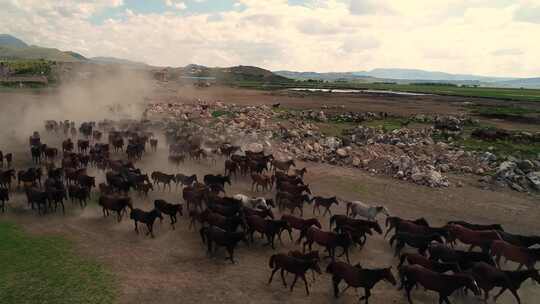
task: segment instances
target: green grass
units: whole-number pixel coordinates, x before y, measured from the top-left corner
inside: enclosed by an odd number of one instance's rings
[[[228,111],[218,110],[212,112],[212,117],[217,118],[223,116],[230,116],[232,113]]]
[[[485,141],[468,137],[465,138],[457,139],[455,142],[457,145],[462,146],[468,151],[488,151],[493,153],[499,157],[513,156],[517,157],[530,158],[536,158],[540,153],[540,143],[533,143],[525,144],[512,142],[507,140],[489,141]]]
[[[387,119],[383,120],[376,120],[368,121],[361,124],[368,127],[379,128],[381,128],[386,131],[392,131],[396,129],[398,129],[402,127],[401,123],[405,121],[405,119]]]
[[[0,303],[6,304],[41,303],[61,304],[84,303],[114,303],[115,295],[112,289],[115,284],[112,276],[98,263],[77,256],[73,250],[73,244],[61,237],[39,236],[30,236],[14,225],[0,221]]]
[[[316,123],[316,124],[319,128],[320,132],[327,136],[332,136],[334,137],[342,135],[343,130],[349,129],[354,127],[359,124],[355,123],[343,122],[337,123],[330,122],[326,123]]]
[[[513,106],[472,106],[468,108],[470,108],[472,113],[477,115],[486,117],[503,118],[519,117],[523,117],[527,115],[536,114],[540,113],[540,111],[535,109],[530,109],[521,107]]]

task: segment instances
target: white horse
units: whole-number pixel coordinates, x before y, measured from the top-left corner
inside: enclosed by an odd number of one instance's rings
[[[363,217],[371,221],[376,220],[376,217],[381,213],[389,217],[389,213],[386,207],[382,206],[371,206],[366,204],[359,201],[352,201],[346,203],[347,211],[346,209],[346,214],[349,215],[349,209],[352,218],[355,218],[357,216]]]
[[[243,194],[237,194],[233,196],[233,198],[241,202],[244,207],[256,208],[269,209],[271,208],[272,203],[268,202],[267,204],[267,199],[263,198],[264,197],[250,198],[250,197]]]

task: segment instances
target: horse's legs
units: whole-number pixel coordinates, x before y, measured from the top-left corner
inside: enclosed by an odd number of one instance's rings
[[[341,278],[335,275],[332,276],[332,280],[334,291],[334,297],[337,298],[339,297],[339,284],[341,280]]]
[[[133,222],[135,223],[135,230],[138,235],[139,233],[137,221]]]
[[[235,264],[234,257],[234,247],[230,246],[227,246],[226,248],[229,254],[229,258],[227,259],[230,259],[232,264]]]
[[[268,283],[269,284],[271,283],[274,275],[274,274],[280,269],[276,267],[276,268],[273,269],[270,277]]]
[[[399,241],[396,245],[395,254],[394,252],[394,257],[398,257],[401,251],[404,247],[405,244],[401,241]]]
[[[307,284],[306,275],[305,273],[304,273],[300,275],[300,277],[303,281],[304,279],[304,284],[306,287],[306,292],[309,297],[309,288]]]
[[[285,280],[284,273],[284,269],[282,268],[280,273],[282,280],[284,286],[287,287],[287,284]]]
[[[295,284],[298,278],[298,274],[295,274],[295,276],[292,284],[291,285],[290,290],[292,293]],[[308,293],[309,295],[309,292]]]
[[[413,288],[415,284],[410,282],[406,280],[402,283],[405,285],[405,289],[407,296],[408,302],[411,304],[413,304],[411,297],[411,293],[412,289]]]
[[[370,290],[369,288],[365,288],[365,292],[364,296],[360,297],[360,302],[363,299],[365,299],[366,304],[368,304],[368,300],[371,294]]]

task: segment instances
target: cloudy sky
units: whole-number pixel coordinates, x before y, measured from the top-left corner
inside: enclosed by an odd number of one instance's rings
[[[354,71],[378,68],[415,68],[450,72],[505,76],[540,76],[540,0],[283,0],[98,0],[94,1],[56,0],[0,0],[0,32],[14,35],[31,44],[76,51],[86,56],[112,56],[142,61],[160,66],[181,66],[191,63],[213,66],[254,65],[274,70],[283,69],[310,71]]]

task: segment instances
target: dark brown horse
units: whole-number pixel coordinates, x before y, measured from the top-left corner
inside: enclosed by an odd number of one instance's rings
[[[368,304],[369,298],[371,295],[371,291],[378,282],[384,280],[396,286],[396,280],[390,268],[370,269],[363,268],[359,265],[353,266],[347,263],[341,262],[331,262],[327,267],[326,272],[332,274],[332,282],[334,291],[334,295],[337,299],[339,296],[339,284],[342,280],[345,281],[348,286],[355,288],[364,288],[365,292],[364,296],[360,297],[360,301],[365,299],[365,303]]]
[[[450,221],[446,224],[449,225],[453,224],[455,225],[459,225],[468,229],[478,231],[493,230],[500,231],[504,231],[503,227],[499,224],[475,224],[463,221]]]
[[[311,251],[307,253],[301,253],[303,252],[297,250],[293,250],[288,252],[288,255],[299,259],[308,260],[314,260],[318,262],[320,262],[320,256],[318,251]],[[312,270],[313,280],[314,282],[315,280],[315,270]]]
[[[307,259],[297,258],[289,255],[281,254],[275,254],[270,257],[269,264],[270,268],[272,268],[272,272],[268,282],[269,285],[272,280],[275,273],[279,270],[281,270],[281,275],[283,283],[285,287],[287,286],[284,275],[285,270],[286,271],[295,275],[295,277],[291,286],[290,291],[292,292],[296,282],[299,277],[304,281],[307,295],[309,295],[309,290],[307,282],[305,275],[310,268],[320,274],[322,274],[317,260],[313,259]]]
[[[164,191],[167,186],[169,189],[170,192],[171,190],[171,183],[175,181],[175,175],[173,174],[167,174],[159,171],[155,171],[151,173],[151,177],[153,181],[153,182],[158,188],[160,184],[163,184],[163,189]]]
[[[352,239],[348,233],[343,233],[339,234],[334,232],[323,231],[317,228],[312,226],[302,232],[301,239],[303,234],[307,238],[303,245],[303,252],[305,252],[306,244],[311,252],[313,243],[317,243],[321,246],[325,247],[333,261],[335,260],[335,250],[337,246],[343,248],[343,251],[346,256],[347,261],[349,261],[349,248],[352,244]]]
[[[416,248],[421,255],[425,255],[425,253],[433,241],[443,243],[443,240],[439,234],[427,234],[429,235],[404,233],[398,232],[389,240],[391,246],[396,240],[395,256],[398,257],[405,245],[409,245],[411,247]]]
[[[385,238],[389,234],[391,230],[396,229],[397,229],[400,224],[404,222],[408,222],[413,223],[418,225],[429,226],[428,222],[423,218],[421,218],[414,220],[409,220],[394,216],[389,216],[386,218],[386,222],[385,224],[387,228],[387,230],[384,236]]]
[[[321,215],[320,207],[322,205],[325,209],[324,213],[322,214],[324,217],[327,213],[331,213],[329,214],[332,215],[330,208],[334,203],[337,207],[339,204],[339,202],[335,196],[327,198],[319,196],[315,196],[311,198],[311,202],[314,204],[313,207],[313,214],[315,214],[315,210],[317,210]]]
[[[122,212],[126,210],[126,208],[133,210],[132,202],[130,197],[124,196],[120,196],[102,195],[99,199],[98,204],[102,207],[104,216],[109,216],[109,210],[117,213],[117,219],[119,223],[122,219]]]
[[[250,235],[251,242],[253,243],[253,235],[255,231],[256,231],[266,236],[269,245],[275,250],[274,239],[277,234],[280,241],[282,243],[281,234],[286,229],[289,233],[291,236],[291,228],[287,221],[283,220],[268,220],[260,217],[256,215],[246,216],[247,230],[247,234]]]
[[[4,212],[5,212],[5,202],[9,201],[10,198],[8,189],[6,188],[0,188],[0,195],[1,211]]]
[[[314,226],[322,230],[322,226],[318,219],[314,218],[306,219],[301,218],[290,215],[284,214],[286,215],[282,215],[281,219],[287,221],[292,228],[300,231],[300,236],[297,242],[299,245],[303,236],[303,232],[307,229],[312,226]]]
[[[163,213],[169,216],[171,221],[171,226],[174,231],[175,228],[175,224],[178,220],[176,215],[178,214],[183,217],[183,208],[182,204],[171,204],[162,199],[158,199],[154,201],[154,207],[162,213]]]
[[[477,262],[484,262],[494,266],[495,264],[492,258],[489,254],[481,252],[469,252],[460,250],[456,250],[449,247],[445,245],[439,244],[431,244],[428,249],[429,255],[431,260],[453,263],[458,263],[460,269],[465,270],[470,269]]]
[[[441,274],[425,268],[419,265],[403,265],[399,270],[402,285],[405,289],[409,303],[412,304],[411,293],[413,287],[418,284],[424,287],[425,289],[434,291],[439,294],[439,303],[442,304],[443,302],[450,303],[448,297],[455,291],[459,289],[466,288],[470,289],[476,295],[480,294],[479,288],[476,282],[472,276],[467,274],[461,273],[451,275]]]
[[[461,272],[461,270],[458,264],[454,262],[455,263],[447,263],[431,260],[422,255],[414,253],[405,253],[400,256],[400,262],[398,268],[402,266],[405,261],[407,261],[409,265],[419,265],[423,267],[439,273],[443,273],[449,271],[453,271],[454,273]]]
[[[164,219],[158,209],[153,209],[150,213],[137,208],[131,210],[130,217],[134,222],[136,232],[139,233],[138,226],[138,222],[144,223],[147,227],[147,231],[146,235],[150,234],[152,238],[154,238],[153,229],[153,225],[156,219],[157,218]]]
[[[249,244],[243,232],[228,232],[222,229],[217,227],[212,226],[210,227],[202,227],[199,232],[203,243],[207,244],[207,253],[211,255],[213,246],[214,243],[216,246],[216,250],[218,246],[225,247],[230,256],[225,259],[230,259],[233,264],[235,263],[234,258],[234,250],[238,243],[242,241]]]
[[[337,231],[339,231],[341,226],[347,225],[353,227],[364,227],[370,230],[377,232],[378,234],[382,234],[382,229],[377,221],[371,221],[359,219],[354,219],[349,217],[345,215],[335,215],[330,218],[329,226],[330,230],[335,223]]]
[[[534,269],[518,271],[503,271],[508,278],[511,283],[510,287],[502,287],[498,294],[493,297],[495,302],[501,294],[508,289],[513,288],[516,290],[515,295],[518,300],[518,304],[521,302],[517,291],[521,286],[524,281],[530,278],[534,280],[536,283],[540,283],[540,276],[538,270]]]
[[[518,303],[522,303],[517,293],[517,289],[514,284],[506,274],[502,271],[491,265],[481,262],[475,263],[473,267],[469,271],[477,282],[479,287],[484,293],[484,302],[487,302],[489,298],[489,293],[493,288],[497,287],[501,287],[503,292],[505,289],[509,289],[516,299]],[[537,271],[534,272],[538,275]]]
[[[517,270],[520,270],[524,265],[529,269],[534,269],[536,262],[540,260],[540,248],[532,248],[522,247],[516,246],[501,240],[493,241],[491,245],[491,253],[495,258],[496,262],[500,269],[500,261],[501,257],[505,257],[505,259],[518,263],[519,265]]]

